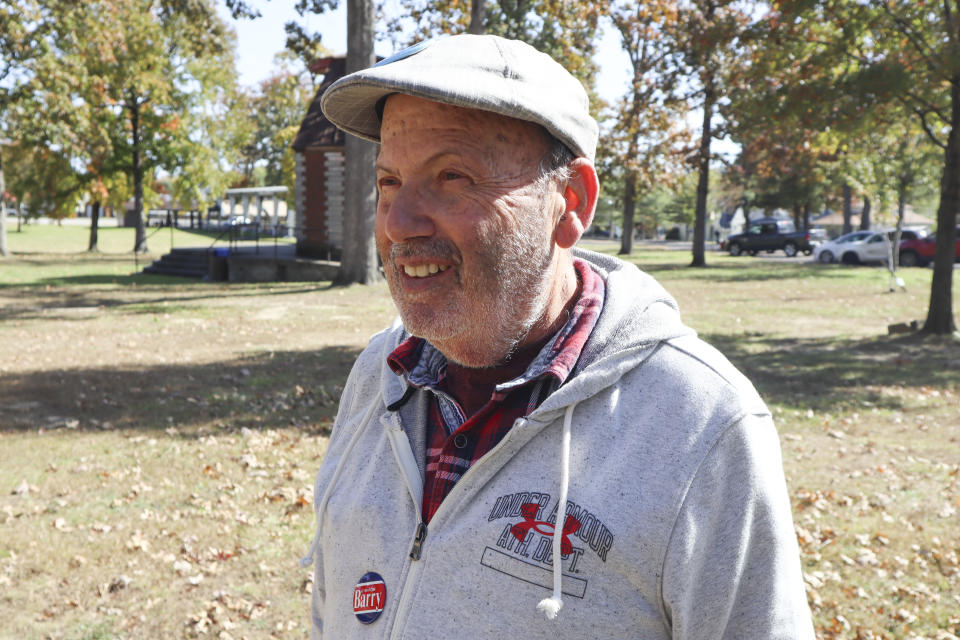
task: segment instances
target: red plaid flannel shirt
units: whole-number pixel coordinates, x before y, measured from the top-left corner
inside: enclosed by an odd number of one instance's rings
[[[516,419],[528,415],[551,393],[566,381],[595,325],[603,303],[605,287],[603,280],[583,260],[577,259],[573,263],[581,281],[581,293],[566,324],[543,348],[521,376],[497,386],[491,397],[475,415],[467,417],[457,402],[446,390],[446,359],[424,339],[413,336],[400,344],[388,357],[388,362],[394,372],[406,376],[408,385],[431,390],[428,415],[425,483],[422,508],[424,522],[429,522],[443,500],[467,469],[495,446],[508,432]]]

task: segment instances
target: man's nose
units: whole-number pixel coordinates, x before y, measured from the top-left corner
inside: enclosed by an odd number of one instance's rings
[[[384,231],[392,243],[399,243],[415,238],[425,238],[432,237],[436,231],[432,216],[432,208],[429,203],[429,199],[423,191],[413,186],[404,185],[395,192],[389,202],[380,203],[386,207],[384,226]]]

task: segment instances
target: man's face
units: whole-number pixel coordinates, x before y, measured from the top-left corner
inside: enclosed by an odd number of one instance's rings
[[[507,358],[544,314],[555,272],[553,225],[563,206],[554,186],[542,190],[535,182],[548,144],[546,134],[536,125],[478,110],[459,108],[400,94],[390,97],[385,105],[377,170],[379,198],[376,225],[376,241],[395,303],[409,332],[428,339],[448,358],[467,367],[492,367]]]

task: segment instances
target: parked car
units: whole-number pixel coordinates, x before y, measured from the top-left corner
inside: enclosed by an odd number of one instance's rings
[[[772,252],[778,250],[783,250],[788,257],[796,256],[800,251],[808,255],[813,251],[810,232],[795,232],[792,221],[772,218],[762,218],[755,221],[751,221],[747,230],[743,233],[731,235],[721,243],[721,249],[726,250],[734,257],[746,253],[754,256],[760,251]]]
[[[893,241],[893,231],[857,231],[843,235],[816,248],[814,254],[814,260],[823,263],[830,263],[838,261],[847,264],[876,263],[884,263],[888,260],[890,253],[888,243]]]
[[[935,233],[925,237],[902,240],[899,247],[899,261],[901,266],[925,266],[933,261],[935,255],[936,237]],[[955,261],[960,261],[960,225],[955,228],[955,242],[954,257]]]
[[[857,243],[862,243],[874,233],[867,231],[855,231],[824,242],[814,249],[813,256],[815,261],[823,263],[834,263],[841,259],[844,251],[849,247]]]

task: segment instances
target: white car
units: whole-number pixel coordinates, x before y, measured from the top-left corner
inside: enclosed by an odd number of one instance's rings
[[[814,260],[823,263],[831,263],[839,261],[845,264],[855,264],[875,262],[885,262],[889,256],[887,232],[863,231],[856,231],[825,242],[814,249]]]

